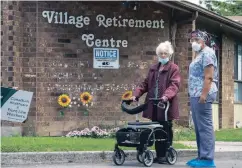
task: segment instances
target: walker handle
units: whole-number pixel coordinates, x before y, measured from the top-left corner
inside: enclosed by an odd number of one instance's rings
[[[168,101],[164,103],[165,102],[161,102],[162,99],[160,98],[149,98],[150,101],[159,101],[157,105],[157,107],[162,108],[160,109],[165,109],[165,121],[168,121],[168,111],[170,106],[170,102]]]

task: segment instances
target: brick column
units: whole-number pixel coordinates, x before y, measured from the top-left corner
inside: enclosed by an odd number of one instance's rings
[[[22,19],[21,2],[11,1],[5,1],[0,3],[2,4],[1,8],[2,15],[1,28],[1,86],[8,87],[17,87],[18,89],[22,89],[21,69],[21,65],[20,61],[22,42],[21,44],[23,34],[22,33]],[[19,126],[22,124],[3,121],[1,125],[10,126]]]
[[[234,41],[228,37],[224,36],[222,38],[222,57],[220,60],[220,87],[221,85],[219,92],[220,90],[219,117],[219,128],[233,128],[234,124],[234,103],[233,105],[234,97],[234,81],[233,77],[234,73]]]
[[[21,3],[19,2],[5,1],[6,2],[2,2],[2,6],[1,8],[2,12],[1,33],[1,64],[2,62],[1,68],[2,66],[1,73],[2,81],[1,85],[7,87],[16,87],[21,88],[22,84],[21,85],[20,65],[21,67],[19,60],[21,48],[21,46],[22,30],[20,25],[21,23],[21,15],[22,17],[21,8]]]
[[[187,78],[188,80],[188,69],[189,65],[192,60],[192,53],[191,46],[189,42],[189,38],[188,33],[192,32],[193,27],[193,23],[188,23],[190,24],[186,24],[178,25],[177,28],[175,54],[175,62],[179,67],[181,71],[182,82],[181,87],[179,94],[179,99],[180,115],[180,119],[177,123],[187,126],[189,122],[189,113],[190,109],[189,106],[188,87]]]
[[[34,96],[32,100],[28,117],[28,121],[24,124],[9,123],[7,124],[12,126],[21,125],[23,128],[23,134],[34,134],[35,130],[35,118],[36,109],[35,105],[36,83],[36,44],[36,2],[26,2],[6,1],[2,3],[2,24],[1,22],[2,29],[1,33],[2,47],[1,53],[2,65],[2,71],[1,75],[2,83],[1,85],[8,87],[18,87],[18,89],[34,92]]]
[[[36,11],[37,2],[29,2],[25,1],[27,2],[22,2],[22,9],[24,14],[23,19],[23,26],[22,24],[23,32],[23,38],[22,42],[23,42],[21,62],[22,64],[22,74],[23,90],[34,92],[28,116],[28,121],[24,124],[23,133],[25,135],[34,135],[36,132],[36,118],[37,112],[36,114],[37,109],[36,104],[36,92],[37,94],[36,87],[37,83],[36,76],[37,63],[36,52],[37,51],[36,46],[36,39],[37,35],[36,26],[37,22]]]

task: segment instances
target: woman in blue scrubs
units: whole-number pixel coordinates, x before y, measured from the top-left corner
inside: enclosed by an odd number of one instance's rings
[[[215,53],[212,49],[205,44],[209,39],[209,37],[206,32],[198,30],[191,32],[191,37],[190,41],[192,48],[196,53],[196,57],[191,63],[189,67],[189,75],[188,84],[192,116],[195,128],[197,146],[198,148],[198,157],[187,162],[187,165],[193,167],[215,167],[214,158],[215,142],[215,138],[213,126],[212,111],[212,104],[216,98],[218,89],[216,85],[217,79],[218,77],[217,60]]]

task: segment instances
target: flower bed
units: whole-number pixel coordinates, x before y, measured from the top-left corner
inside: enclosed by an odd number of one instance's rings
[[[76,130],[70,132],[65,136],[68,137],[82,137],[99,138],[107,138],[114,137],[115,133],[119,130],[119,128],[115,128],[107,130],[105,129],[103,130],[96,126],[95,125],[92,129],[86,128],[80,131]]]

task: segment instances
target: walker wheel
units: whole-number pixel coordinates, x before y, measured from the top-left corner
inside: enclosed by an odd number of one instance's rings
[[[172,147],[171,147],[167,150],[166,155],[166,160],[170,165],[174,165],[176,163],[178,155],[176,150]]]
[[[120,149],[116,149],[113,154],[112,159],[113,157],[113,162],[117,165],[122,165],[124,163],[125,159],[125,155],[124,151]]]
[[[143,163],[142,161],[143,159],[142,157],[142,153],[137,152],[136,159],[137,157],[138,162]]]
[[[152,165],[154,161],[154,157],[153,153],[149,150],[147,150],[145,151],[144,152],[142,156],[142,160],[143,162],[142,163],[147,167],[153,166]]]

